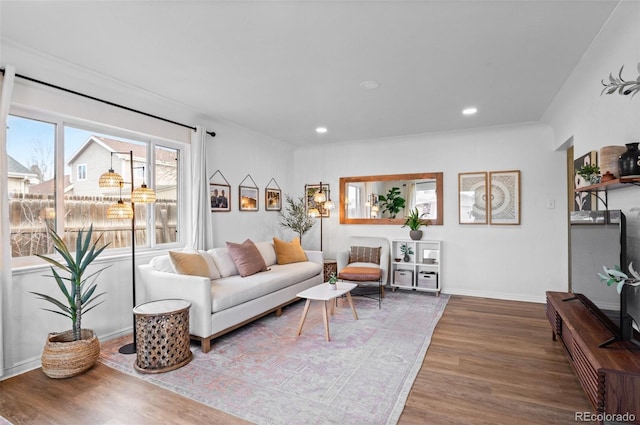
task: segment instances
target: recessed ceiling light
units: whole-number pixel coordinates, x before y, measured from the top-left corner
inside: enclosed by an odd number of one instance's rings
[[[473,107],[468,107],[470,108],[466,108],[462,110],[463,115],[472,115],[476,113],[477,113],[477,108]]]
[[[317,127],[315,131],[320,134],[328,133],[326,132],[328,131],[326,127]]]
[[[360,83],[360,87],[364,89],[372,90],[373,89],[377,89],[380,85],[380,83],[376,81],[371,80],[369,81],[364,81]]]

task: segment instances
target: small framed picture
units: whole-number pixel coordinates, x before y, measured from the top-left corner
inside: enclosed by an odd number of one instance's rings
[[[279,189],[265,188],[265,211],[279,211],[282,209],[282,205],[281,190]]]
[[[258,193],[258,187],[239,186],[239,211],[258,211],[259,204]]]
[[[489,196],[491,208],[490,217],[490,224],[497,225],[520,225],[520,170],[514,170],[512,171],[498,171],[489,173]]]
[[[315,208],[319,211],[320,215],[324,218],[330,217],[330,210],[325,208],[324,207],[324,203],[316,203],[314,199],[315,194],[320,191],[320,184],[306,184],[305,186],[306,202],[306,207],[308,212],[311,209]],[[331,199],[330,196],[330,189],[329,184],[322,184],[322,190],[324,193],[327,201]]]
[[[471,172],[467,173],[459,173],[459,224],[487,224],[487,172]]]
[[[210,183],[210,192],[211,212],[226,212],[230,211],[230,185],[218,184]]]

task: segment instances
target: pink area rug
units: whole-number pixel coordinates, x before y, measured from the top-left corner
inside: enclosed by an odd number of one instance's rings
[[[156,374],[140,374],[133,369],[135,355],[124,355],[117,353],[123,339],[102,343],[101,360],[104,364],[243,419],[258,424],[393,424],[397,422],[430,343],[433,331],[447,304],[448,296],[436,297],[423,293],[388,290],[379,310],[377,300],[353,297],[359,318],[355,321],[347,302],[340,300],[334,316],[330,316],[330,343],[325,340],[320,301],[312,302],[301,336],[295,335],[305,302],[299,302],[284,309],[280,318],[272,314],[214,341],[210,352],[203,355],[198,344],[190,346],[195,358],[187,365],[171,372]]]

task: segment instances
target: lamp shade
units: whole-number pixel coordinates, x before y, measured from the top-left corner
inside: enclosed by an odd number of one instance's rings
[[[123,183],[123,179],[121,175],[117,173],[111,168],[108,172],[102,174],[99,179],[99,187],[120,187]]]
[[[156,195],[154,191],[146,186],[146,184],[142,184],[140,188],[134,189],[132,193],[132,202],[139,203],[152,203],[156,201]]]
[[[314,201],[320,203],[322,203],[326,201],[326,196],[324,192],[323,192],[321,188],[319,191],[315,193],[314,197]]]
[[[132,219],[134,215],[131,205],[124,203],[121,198],[117,203],[110,206],[107,211],[107,218],[112,219]]]
[[[330,199],[324,203],[323,206],[324,209],[331,210],[335,208],[335,203],[331,200]]]
[[[308,215],[309,217],[313,217],[314,218],[320,216],[320,214],[319,210],[315,208],[311,208],[310,210],[309,208]]]

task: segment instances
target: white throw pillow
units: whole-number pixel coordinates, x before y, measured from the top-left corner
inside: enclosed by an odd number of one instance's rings
[[[218,271],[219,271],[221,277],[226,277],[234,275],[240,275],[231,256],[227,248],[217,248],[211,249],[207,251],[213,258]]]
[[[219,271],[212,256],[212,255],[207,252],[202,250],[198,250],[198,253],[203,257],[209,268],[210,274],[210,279],[215,280],[215,279],[219,279],[221,276]]]
[[[158,271],[171,273],[175,273],[175,270],[171,261],[169,255],[163,255],[152,258],[149,264],[156,270]]]
[[[267,267],[271,266],[276,264],[277,259],[275,249],[273,243],[270,241],[266,241],[264,242],[256,242],[255,244],[264,260]]]

